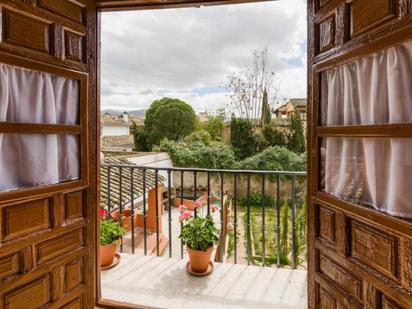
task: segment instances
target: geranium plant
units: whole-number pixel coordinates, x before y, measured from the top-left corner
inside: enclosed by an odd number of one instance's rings
[[[119,244],[122,237],[125,233],[125,229],[117,222],[111,219],[107,218],[108,212],[102,209],[101,209],[99,213],[101,218],[100,225],[100,244],[103,246],[111,244]]]
[[[219,239],[219,230],[215,227],[212,216],[207,214],[203,216],[203,210],[205,203],[204,198],[200,198],[195,202],[194,207],[199,211],[196,217],[194,216],[192,211],[187,209],[184,205],[179,207],[181,214],[179,218],[183,225],[180,236],[179,236],[189,249],[201,251],[207,251],[212,246],[218,243]],[[214,212],[220,209],[215,205],[211,205],[211,211]]]

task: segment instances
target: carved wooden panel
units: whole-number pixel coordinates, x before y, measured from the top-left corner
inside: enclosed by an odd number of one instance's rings
[[[64,213],[65,221],[70,221],[84,217],[83,200],[83,191],[77,191],[79,192],[70,193],[65,195]]]
[[[71,19],[79,23],[83,23],[83,8],[85,8],[78,3],[80,2],[76,2],[69,0],[38,0],[38,6],[40,7],[56,13],[60,15]]]
[[[83,258],[81,258],[73,261],[65,265],[64,278],[64,292],[65,292],[69,291],[83,283]]]
[[[382,232],[372,227],[369,227],[362,223],[352,220],[351,225],[351,237],[350,256],[365,265],[373,268],[385,275],[394,279],[398,279],[398,241],[395,237]]]
[[[367,30],[377,26],[391,19],[396,18],[396,14],[398,2],[394,0],[355,0],[350,4],[351,20],[351,31],[352,35],[356,35],[361,33]]]
[[[84,308],[82,306],[82,302],[81,298],[78,298],[70,302],[62,307],[60,308],[63,309],[80,309]]]
[[[335,234],[336,220],[336,216],[334,211],[328,208],[322,206],[318,206],[319,225],[319,229],[318,236],[320,239],[325,241],[333,245],[335,244]]]
[[[336,24],[335,15],[333,15],[320,23],[318,27],[319,27],[319,48],[320,52],[324,52],[334,47],[335,45],[335,26]]]
[[[7,206],[2,209],[2,223],[1,240],[3,241],[12,239],[35,232],[43,230],[47,230],[50,226],[50,206],[51,202],[49,198],[48,198],[21,204]]]
[[[94,182],[97,178],[96,160],[95,156],[97,129],[96,81],[98,77],[96,71],[97,63],[97,32],[95,4],[95,0],[0,0],[0,54],[1,62],[10,65],[81,81],[80,93],[81,105],[79,125],[68,128],[58,125],[28,124],[0,124],[0,136],[3,131],[43,134],[65,134],[70,131],[79,138],[82,147],[81,158],[81,178],[77,181],[4,192],[0,192],[0,308],[56,308],[76,309],[92,307],[95,300],[95,266],[94,262],[95,246],[96,194],[97,188]],[[85,200],[88,208],[86,212]]]
[[[65,32],[64,30],[64,39],[65,43],[64,44],[65,58],[71,60],[78,62],[83,62],[83,37],[75,33],[66,30]]]
[[[0,258],[0,280],[16,274],[19,272],[19,258],[18,253],[16,253],[3,257]]]
[[[83,242],[82,235],[82,230],[78,230],[71,232],[59,237],[41,243],[36,246],[36,252],[37,262],[40,263],[58,256],[64,254],[81,247]]]
[[[319,291],[318,302],[319,300],[318,308],[321,309],[337,309],[337,305],[338,306],[336,298],[333,296],[327,291],[323,288],[321,287],[320,286]]]
[[[384,295],[382,295],[382,309],[402,309],[402,307],[393,300],[389,298]]]
[[[4,299],[4,304],[6,309],[19,309],[23,308],[23,304],[22,300],[24,299],[24,308],[39,308],[47,304],[51,301],[50,288],[50,277],[46,275],[12,291],[5,294]]]
[[[322,8],[320,7],[322,7],[330,1],[331,0],[318,0],[318,7]]]
[[[50,53],[51,47],[51,24],[43,20],[33,17],[26,16],[3,8],[1,17],[4,21],[2,23],[2,42],[3,42],[36,50],[41,52]]]
[[[341,288],[356,298],[362,303],[362,281],[354,276],[334,262],[325,256],[326,255],[321,254],[319,258],[319,268],[320,272],[337,284]]]
[[[401,277],[403,285],[405,288],[412,292],[412,240],[409,238],[404,238],[402,244],[403,242],[403,251],[402,258],[403,256],[402,265],[402,277]]]

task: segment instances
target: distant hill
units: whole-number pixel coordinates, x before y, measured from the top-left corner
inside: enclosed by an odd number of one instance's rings
[[[146,110],[144,109],[140,109],[142,110],[137,110],[127,111],[129,114],[137,116],[145,116]],[[107,109],[102,111],[103,114],[108,113],[114,115],[119,115],[123,114],[123,111],[113,110]]]

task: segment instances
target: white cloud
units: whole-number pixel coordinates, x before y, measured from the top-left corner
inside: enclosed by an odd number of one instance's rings
[[[224,93],[204,93],[200,95],[193,89],[215,88],[224,84],[227,75],[250,64],[252,50],[268,47],[271,67],[281,75],[281,91],[282,97],[306,96],[306,0],[289,0],[284,1],[212,7],[126,12],[103,13],[102,20],[102,99],[103,109],[110,108],[125,110],[147,108],[153,100],[165,96],[177,97],[187,101],[197,110],[213,110],[228,104]]]

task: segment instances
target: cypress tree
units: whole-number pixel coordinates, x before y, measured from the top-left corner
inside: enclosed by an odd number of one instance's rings
[[[291,119],[291,123],[290,127],[291,131],[291,136],[289,141],[288,148],[296,153],[301,153],[305,152],[305,141],[302,122],[300,116],[298,112],[296,112],[292,115]]]
[[[268,102],[268,94],[266,89],[265,89],[263,94],[262,103],[262,112],[261,117],[262,127],[263,127],[270,124],[271,120],[271,113],[270,106]]]

